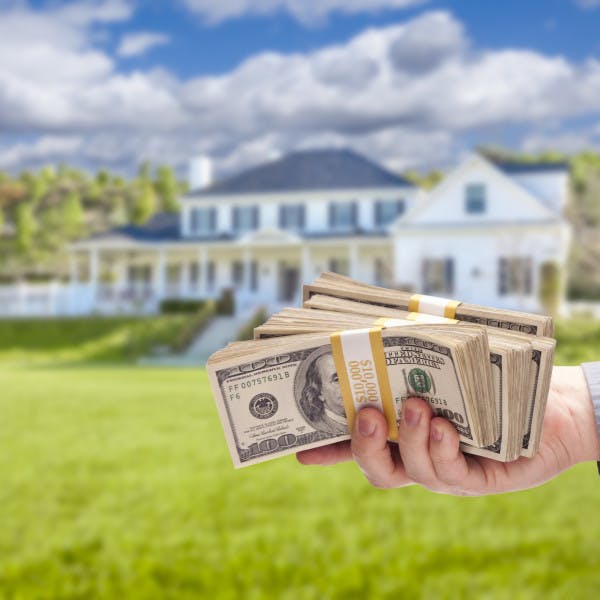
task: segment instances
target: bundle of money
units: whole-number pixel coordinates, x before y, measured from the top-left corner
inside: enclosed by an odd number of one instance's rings
[[[402,309],[417,313],[426,313],[448,317],[463,321],[540,336],[553,336],[553,323],[550,316],[487,307],[450,300],[365,284],[335,273],[324,272],[310,285],[303,287],[303,300],[306,301],[316,294],[345,298],[351,298],[356,301]]]
[[[312,284],[303,287],[303,306],[307,308],[329,310],[359,315],[423,320],[428,310],[436,315],[445,314],[462,323],[478,322],[489,331],[500,330],[506,334],[510,333],[516,341],[518,337],[531,343],[531,368],[533,373],[525,416],[525,423],[520,455],[531,457],[539,450],[543,421],[549,389],[556,341],[545,332],[553,333],[553,322],[550,316],[464,304],[453,300],[416,295],[418,302],[408,293],[365,284],[334,273],[324,273]],[[402,311],[395,307],[405,306],[416,312]],[[511,460],[509,456],[505,458],[498,456],[498,460]],[[493,458],[491,454],[483,454]]]
[[[476,326],[457,327],[434,325],[422,325],[409,329],[392,324],[388,327],[378,326],[329,334],[292,335],[256,341],[234,343],[210,357],[207,367],[235,465],[241,466],[299,450],[349,438],[356,412],[366,405],[378,406],[387,417],[390,440],[396,439],[400,402],[408,396],[426,394],[436,410],[455,424],[462,442],[478,446],[487,446],[498,438],[497,410],[490,363],[480,358],[489,355],[488,340],[484,329]]]
[[[482,312],[482,307],[476,307],[481,324],[458,319],[459,314],[476,318],[452,301],[425,298],[418,308],[433,306],[434,316],[396,308],[405,300],[390,301],[395,292],[355,282],[345,277],[340,288],[328,283],[340,276],[326,273],[305,290],[305,308],[288,308],[270,318],[255,330],[255,341],[235,342],[214,354],[206,365],[234,466],[239,467],[350,438],[357,410],[369,405],[378,407],[386,416],[389,440],[396,440],[403,399],[417,395],[429,402],[435,414],[448,418],[459,432],[462,451],[504,461],[533,455],[538,447],[551,369],[554,339],[520,333],[525,328],[538,333],[553,326],[538,315],[518,314],[518,321],[507,321],[511,311]],[[362,286],[357,300],[355,285]],[[502,322],[498,330],[490,324]]]

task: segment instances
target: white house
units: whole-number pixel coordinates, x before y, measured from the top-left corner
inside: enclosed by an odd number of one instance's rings
[[[368,282],[411,289],[499,307],[541,310],[538,295],[541,265],[550,261],[564,270],[569,244],[569,229],[562,215],[567,195],[568,173],[567,165],[511,166],[493,164],[475,154],[447,175],[429,194],[355,153],[345,150],[315,150],[294,153],[221,181],[194,189],[181,198],[181,214],[158,214],[143,227],[127,226],[77,242],[71,246],[71,282],[66,301],[56,304],[71,313],[155,312],[165,298],[217,298],[225,288],[233,289],[239,311],[265,304],[270,309],[299,301],[301,285],[328,269]],[[206,177],[206,164],[196,164],[194,171]]]

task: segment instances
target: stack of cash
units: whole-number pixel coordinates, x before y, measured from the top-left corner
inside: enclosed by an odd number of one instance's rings
[[[304,290],[304,308],[286,308],[255,329],[255,341],[232,343],[210,357],[207,367],[227,442],[236,468],[302,450],[349,439],[357,411],[366,406],[377,406],[387,418],[389,440],[396,440],[403,399],[418,396],[428,401],[435,413],[448,419],[459,432],[462,451],[506,462],[535,454],[539,444],[551,372],[555,340],[541,335],[552,331],[552,319],[539,315],[488,308],[371,286],[327,272]]]

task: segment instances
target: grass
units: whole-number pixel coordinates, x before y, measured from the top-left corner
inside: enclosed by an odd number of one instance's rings
[[[16,364],[29,364],[109,362],[130,362],[148,354],[158,347],[176,350],[182,350],[194,332],[198,331],[213,313],[213,305],[208,305],[195,314],[167,315],[148,317],[103,317],[60,319],[34,319],[0,320],[0,362]]]
[[[593,465],[580,465],[543,487],[517,494],[470,499],[439,496],[417,488],[383,491],[370,488],[352,463],[325,469],[302,467],[289,457],[234,472],[231,465],[204,370],[117,367],[43,368],[0,368],[0,599],[169,598],[317,599],[324,598],[592,598],[600,588],[600,513],[600,485]],[[594,344],[597,352],[600,327],[569,324],[560,329],[559,358],[576,362],[588,352],[581,340]]]

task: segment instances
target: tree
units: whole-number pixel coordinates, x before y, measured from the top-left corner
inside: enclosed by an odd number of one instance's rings
[[[32,247],[33,237],[36,230],[36,223],[31,204],[28,202],[21,202],[18,206],[16,212],[17,248],[23,252],[29,251]]]
[[[161,203],[163,210],[170,212],[179,212],[179,205],[177,199],[179,189],[179,185],[173,171],[169,165],[162,165],[157,170],[154,186],[162,201]]]
[[[64,201],[62,207],[62,219],[64,232],[68,238],[74,238],[80,235],[82,231],[84,222],[84,215],[80,199],[76,192],[72,191],[68,195]]]
[[[149,184],[142,186],[139,192],[134,199],[132,210],[132,221],[137,225],[142,225],[156,212],[156,196],[153,187]]]

